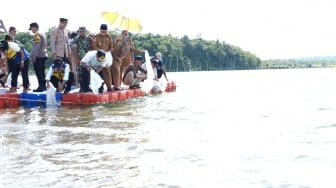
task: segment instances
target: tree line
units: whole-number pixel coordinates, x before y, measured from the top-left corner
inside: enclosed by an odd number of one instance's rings
[[[267,69],[284,69],[303,68],[332,68],[336,67],[336,57],[334,56],[324,56],[320,57],[307,57],[303,58],[287,59],[274,59],[264,60],[263,63]]]
[[[213,41],[200,38],[190,39],[187,35],[180,38],[169,35],[163,35],[148,33],[144,34],[140,33],[133,34],[129,33],[134,43],[136,48],[148,50],[149,54],[152,55],[159,51],[163,54],[163,59],[167,71],[203,71],[226,70],[239,70],[258,69],[264,66],[260,58],[253,54],[238,47],[219,40]],[[23,43],[28,51],[31,51],[33,42],[31,33],[27,32],[19,32],[14,38],[22,43]],[[120,35],[120,30],[109,31],[109,33],[114,39]],[[49,42],[51,28],[49,31],[45,33]],[[51,56],[50,45],[48,45],[49,58]],[[47,62],[47,64],[51,64],[51,58]],[[2,34],[0,39],[4,39],[4,34]]]

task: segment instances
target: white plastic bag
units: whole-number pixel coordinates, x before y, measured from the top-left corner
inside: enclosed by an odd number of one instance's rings
[[[99,89],[104,81],[105,80],[102,80],[100,76],[98,76],[100,75],[96,73],[95,70],[92,69],[90,72],[90,84],[89,86],[91,90],[92,90],[94,94],[98,94]]]
[[[153,86],[154,82],[153,84],[154,73],[153,69],[151,65],[150,58],[148,51],[146,49],[145,54],[145,62],[147,73],[147,78],[142,84],[142,90],[147,94],[152,90]]]
[[[56,105],[57,103],[55,93],[56,93],[56,89],[52,84],[46,91],[46,105],[49,106]]]
[[[112,51],[105,51],[106,56],[105,54],[106,57],[107,67],[110,67],[111,66],[113,62],[113,58],[111,52]]]
[[[155,93],[159,93],[161,90],[161,85],[159,81],[154,80],[153,82],[153,86],[152,91]]]

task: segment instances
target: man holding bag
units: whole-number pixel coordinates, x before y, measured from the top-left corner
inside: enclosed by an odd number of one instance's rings
[[[82,72],[82,80],[80,84],[80,91],[84,93],[91,92],[92,92],[92,90],[89,86],[89,85],[94,83],[90,83],[90,72],[93,70],[98,74],[100,75],[101,79],[104,79],[103,69],[107,67],[108,66],[107,62],[106,53],[102,50],[92,50],[85,54],[80,63]],[[103,93],[104,89],[104,81],[99,88],[99,93]]]
[[[64,94],[66,94],[70,92],[72,84],[74,80],[74,73],[72,72],[70,72],[70,66],[68,63],[64,63],[62,59],[61,58],[57,58],[54,62],[55,63],[51,65],[48,71],[45,80],[46,78],[46,82],[47,88],[50,88],[50,81],[57,90],[56,91],[56,92],[60,92],[64,90]]]

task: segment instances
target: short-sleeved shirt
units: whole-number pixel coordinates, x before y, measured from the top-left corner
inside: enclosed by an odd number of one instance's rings
[[[98,61],[96,56],[97,52],[96,50],[92,50],[85,54],[85,56],[81,59],[81,63],[82,62],[86,63],[86,65],[94,68],[95,69],[96,69],[100,66],[105,67],[107,66],[107,62],[105,58],[105,61],[101,62]]]

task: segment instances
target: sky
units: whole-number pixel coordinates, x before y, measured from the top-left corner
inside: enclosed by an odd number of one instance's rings
[[[185,35],[192,39],[199,36],[207,40],[220,40],[232,45],[237,46],[256,55],[262,59],[283,59],[320,56],[336,56],[336,15],[335,6],[332,0],[211,0],[144,0],[140,1],[130,0],[96,0],[91,2],[83,1],[60,0],[56,1],[46,0],[16,0],[15,7],[15,16],[12,8],[1,10],[1,17],[7,29],[11,26],[15,26],[18,31],[26,32],[31,22],[39,23],[41,31],[45,32],[50,28],[59,24],[59,18],[64,17],[70,19],[67,28],[74,31],[80,26],[86,26],[88,30],[98,33],[100,24],[107,23],[100,15],[104,11],[116,11],[126,16],[135,17],[140,20],[143,26],[141,33],[150,33],[163,35],[170,34],[175,37],[181,37]],[[109,26],[109,29],[115,29],[115,26]]]

